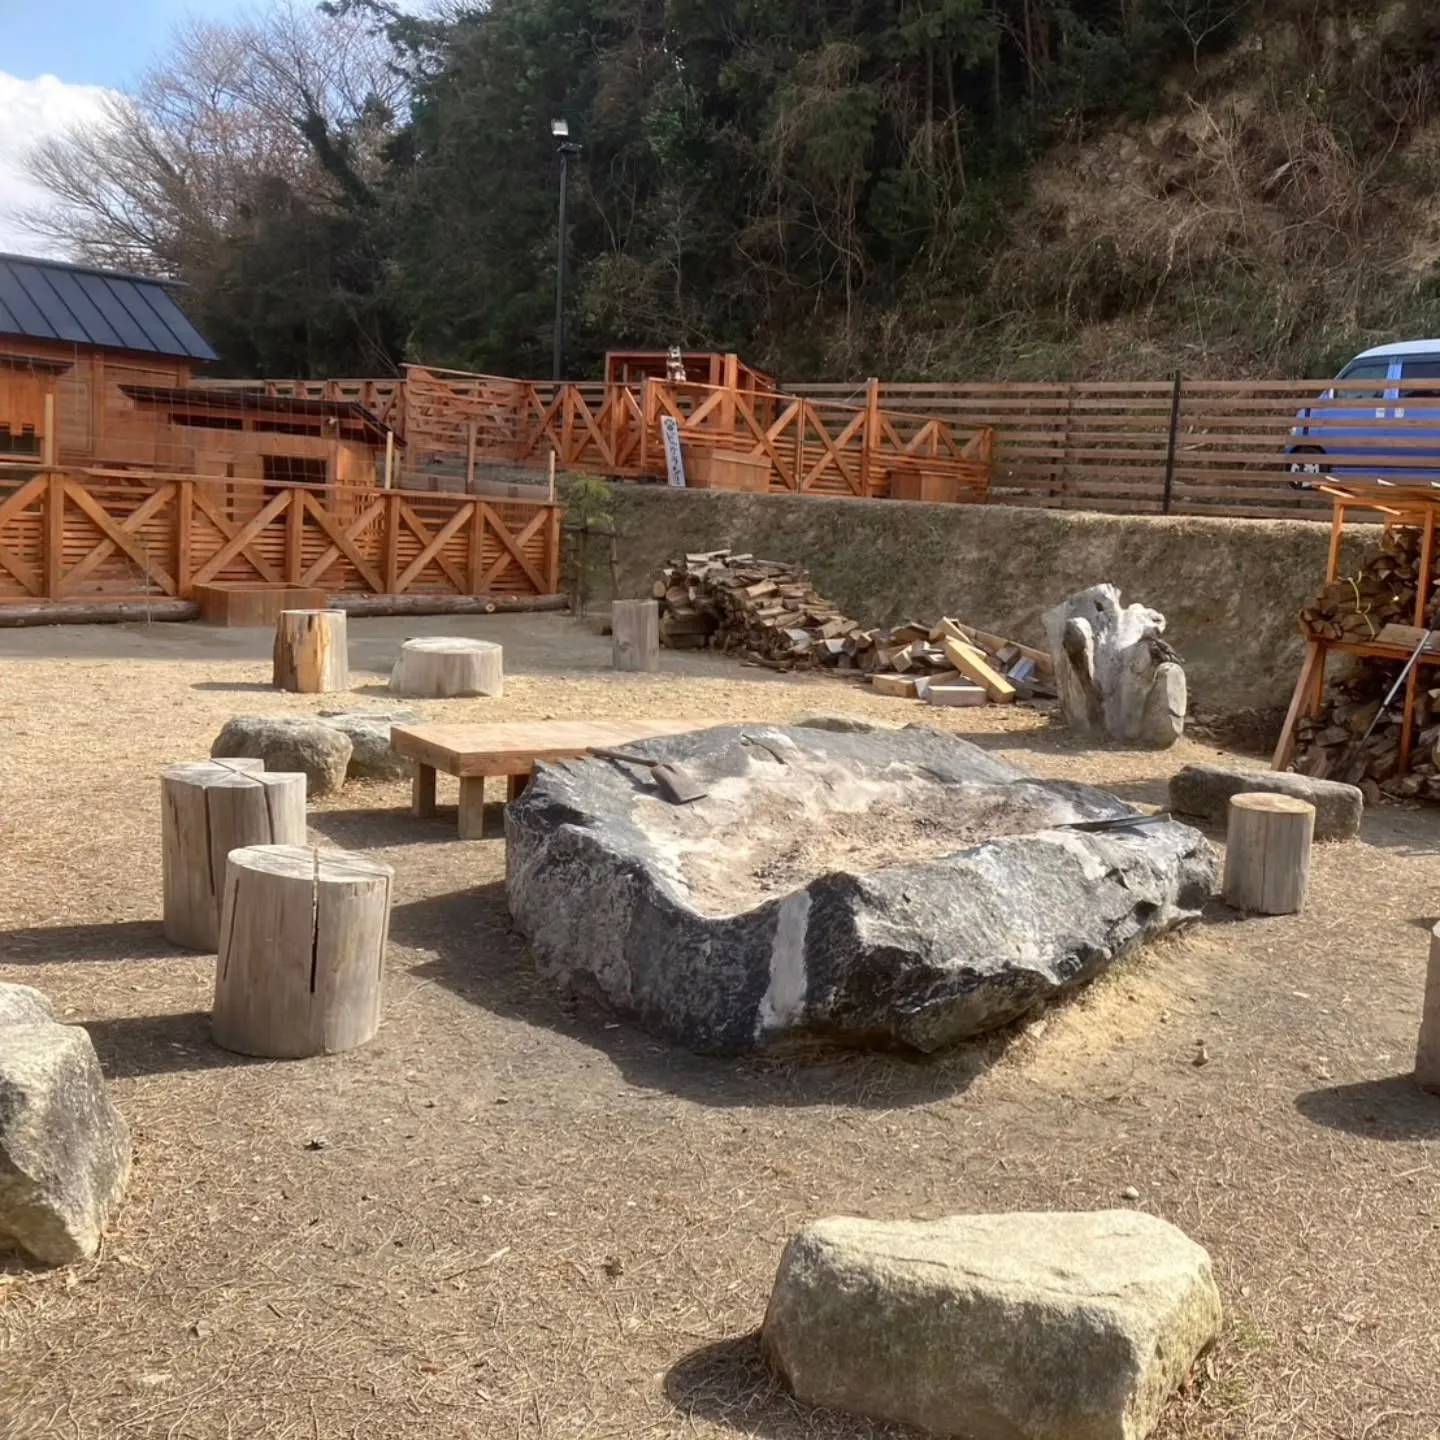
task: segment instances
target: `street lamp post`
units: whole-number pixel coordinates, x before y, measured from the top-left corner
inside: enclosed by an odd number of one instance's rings
[[[565,320],[564,294],[566,277],[568,170],[569,157],[579,153],[581,147],[569,140],[568,122],[563,119],[556,119],[551,121],[551,133],[557,142],[557,152],[560,157],[560,178],[558,240],[552,379],[558,385],[562,379],[564,362]]]

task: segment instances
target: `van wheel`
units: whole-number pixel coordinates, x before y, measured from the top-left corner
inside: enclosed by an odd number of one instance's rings
[[[1289,473],[1304,475],[1317,475],[1322,473],[1322,465],[1317,461],[1293,459],[1288,468]],[[1306,456],[1321,456],[1325,453],[1320,447],[1297,447],[1290,452],[1293,457]]]

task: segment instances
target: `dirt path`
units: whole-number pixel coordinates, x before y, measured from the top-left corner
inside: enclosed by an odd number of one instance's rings
[[[833,1212],[925,1217],[972,1209],[1115,1206],[1125,1186],[1213,1250],[1228,1308],[1228,1331],[1196,1388],[1169,1412],[1163,1436],[1422,1438],[1440,1434],[1440,1106],[1409,1086],[1426,944],[1415,921],[1436,914],[1438,816],[1390,809],[1369,818],[1365,843],[1318,850],[1312,901],[1303,919],[1214,924],[1159,947],[1029,1031],[930,1062],[847,1055],[806,1063],[700,1061],[554,994],[536,980],[506,921],[500,842],[456,842],[451,818],[411,820],[402,786],[355,786],[311,815],[319,840],[379,852],[398,869],[386,1023],[370,1047],[325,1061],[256,1064],[215,1050],[207,1036],[213,960],[172,950],[159,933],[158,770],[201,753],[231,712],[321,709],[316,699],[270,693],[265,663],[187,643],[180,653],[69,631],[46,644],[0,636],[0,854],[0,978],[36,984],[90,1030],[137,1141],[133,1188],[101,1262],[63,1273],[0,1272],[0,1435],[112,1437],[724,1437],[848,1440],[894,1432],[796,1407],[765,1380],[750,1345],[784,1240],[804,1220]],[[664,715],[701,720],[782,719],[804,709],[845,708],[908,722],[918,709],[820,680],[787,681],[699,656],[676,675],[619,677],[597,669],[606,647],[559,618],[523,617],[524,626],[471,625],[510,644],[507,698],[423,706],[445,718]],[[1103,781],[1130,798],[1159,801],[1170,768],[1216,752],[1190,743],[1171,755],[1081,754],[1025,712],[923,712],[1040,773]],[[543,662],[525,675],[521,635],[536,635]]]

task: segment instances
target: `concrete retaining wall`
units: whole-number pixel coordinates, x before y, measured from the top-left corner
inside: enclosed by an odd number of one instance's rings
[[[1043,646],[1042,612],[1076,590],[1106,580],[1119,586],[1125,603],[1142,602],[1168,616],[1167,638],[1185,659],[1195,708],[1214,711],[1285,706],[1295,683],[1301,652],[1296,626],[1299,609],[1324,579],[1329,527],[1311,522],[1117,516],[1018,508],[818,499],[620,485],[614,488],[621,591],[626,597],[647,594],[658,569],[675,554],[727,546],[806,566],[820,589],[866,625],[949,616]],[[1356,527],[1347,540],[1347,560],[1379,536],[1373,527]]]

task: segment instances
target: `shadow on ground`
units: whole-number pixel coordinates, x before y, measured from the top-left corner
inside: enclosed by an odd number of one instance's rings
[[[665,1375],[664,1388],[667,1399],[684,1417],[726,1425],[742,1434],[770,1440],[813,1440],[816,1436],[863,1437],[867,1440],[911,1440],[921,1433],[906,1427],[873,1421],[801,1404],[793,1398],[766,1366],[760,1353],[758,1332],[745,1336],[709,1344],[686,1355]]]
[[[358,810],[311,811],[307,818],[307,825],[340,848],[362,851],[456,842],[457,812],[454,806],[441,806],[435,818],[419,819],[406,808]],[[504,803],[499,801],[485,806],[485,829],[487,837],[498,837],[504,834]]]
[[[391,919],[391,942],[431,953],[435,957],[414,966],[413,975],[435,981],[462,998],[496,1014],[555,1031],[604,1053],[631,1084],[716,1107],[841,1105],[883,1109],[927,1104],[962,1093],[1004,1054],[1014,1029],[930,1057],[832,1048],[785,1054],[723,1058],[700,1056],[646,1034],[631,1021],[606,1011],[599,1000],[566,997],[538,974],[522,939],[512,930],[502,882],[396,906]]]
[[[0,963],[18,965],[146,959],[189,958],[195,953],[175,945],[165,937],[160,921],[146,920],[103,924],[44,927],[0,931]]]
[[[1305,1092],[1296,1097],[1295,1107],[1304,1116],[1318,1124],[1364,1138],[1394,1142],[1440,1139],[1440,1097],[1421,1090],[1411,1075],[1404,1075]]]
[[[209,1012],[194,1011],[154,1016],[134,1016],[87,1022],[84,1027],[91,1037],[107,1080],[269,1063],[281,1063],[243,1056],[222,1049],[212,1040]]]
[[[249,682],[207,681],[193,683],[190,688],[198,691],[215,692],[232,692],[276,694],[276,687],[272,684]]]

